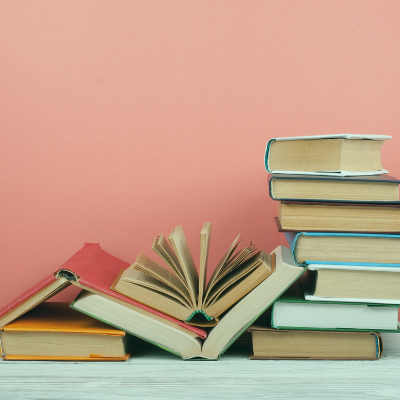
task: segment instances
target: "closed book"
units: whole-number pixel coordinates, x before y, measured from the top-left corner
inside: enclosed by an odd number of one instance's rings
[[[280,225],[283,230],[326,232],[332,232],[389,233],[396,234],[400,233],[400,204],[384,203],[386,204],[366,204],[328,203],[279,201],[279,219]]]
[[[369,332],[307,331],[298,331],[278,330],[254,326],[250,328],[252,336],[253,354],[249,359],[308,359],[337,360],[375,360],[380,358],[382,353],[382,341],[379,333]]]
[[[271,315],[271,327],[277,329],[313,330],[368,331],[399,331],[398,320],[399,305],[390,305],[371,303],[360,303],[324,301],[309,301],[305,300],[300,291],[291,289],[282,296],[274,303]]]
[[[299,174],[343,176],[372,175],[382,174],[388,172],[382,167],[380,150],[384,141],[390,139],[390,136],[378,135],[362,135],[341,134],[337,135],[307,136],[272,138],[267,144],[265,155],[265,166],[268,172],[287,174]]]
[[[301,264],[317,264],[340,265],[368,267],[400,267],[400,235],[379,234],[375,233],[368,234],[346,233],[301,232],[284,232],[287,241],[292,251],[293,257],[296,263]]]
[[[309,264],[307,274],[301,282],[305,300],[316,301],[355,302],[400,305],[400,268],[396,267],[381,267],[352,265]]]
[[[269,189],[270,197],[275,200],[292,201],[340,202],[355,203],[386,203],[390,202],[399,203],[399,189],[400,181],[392,176],[386,175],[362,176],[355,177],[351,176],[331,176],[270,174],[269,181]]]
[[[1,348],[1,355],[4,360],[40,360],[87,361],[123,361],[128,359],[131,351],[138,340],[124,331],[117,329],[69,308],[69,303],[46,302],[40,305],[2,328],[0,332]]]

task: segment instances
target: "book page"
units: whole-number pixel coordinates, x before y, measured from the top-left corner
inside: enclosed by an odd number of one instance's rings
[[[240,242],[239,237],[240,239],[240,234],[239,234],[231,245],[218,264],[213,272],[208,284],[206,293],[204,297],[206,298],[219,273],[226,263],[231,257],[234,252],[238,246]]]
[[[214,285],[219,281],[225,276],[237,268],[242,264],[252,257],[257,251],[257,247],[251,242],[248,246],[237,252],[234,256],[229,259],[221,269],[219,273],[213,283]],[[210,291],[212,288],[210,286]]]
[[[170,286],[159,280],[153,276],[147,274],[131,267],[122,273],[120,280],[115,286],[118,291],[122,292],[119,287],[120,283],[129,283],[147,288],[157,292],[167,295],[177,300],[190,309],[191,306],[183,296],[181,295]],[[132,295],[134,295],[135,288],[132,285]],[[124,291],[123,294],[130,296],[132,296]],[[149,298],[151,297],[149,292]]]
[[[181,282],[179,278],[165,268],[160,265],[150,258],[143,253],[140,253],[135,262],[132,266],[133,269],[137,270],[146,275],[161,282],[162,284],[170,287],[184,297],[189,304],[191,304],[191,299],[188,291],[185,285]],[[141,276],[142,281],[146,277]],[[192,305],[193,307],[196,305]]]
[[[214,303],[223,292],[229,289],[236,298],[236,295],[238,299],[242,297],[242,294],[235,290],[235,283],[258,267],[263,263],[263,257],[264,259],[268,256],[265,263],[271,272],[272,272],[270,256],[265,253],[261,251],[244,263],[238,268],[227,275],[216,284],[210,292],[206,300],[206,307],[208,307]]]
[[[197,304],[199,282],[198,275],[194,261],[183,230],[182,226],[178,226],[174,228],[168,238],[168,240],[173,248],[176,255],[178,257],[179,263],[187,281],[189,289],[193,304]]]
[[[166,239],[163,234],[161,234],[155,238],[153,242],[152,249],[159,257],[163,259],[166,264],[174,271],[188,289],[188,284],[187,284],[185,276],[179,263],[179,261],[169,243]]]
[[[200,234],[200,258],[199,281],[199,286],[198,305],[198,309],[201,309],[203,301],[203,297],[205,286],[207,274],[207,266],[209,251],[210,240],[211,236],[212,224],[209,222],[205,222],[203,226],[202,230]]]

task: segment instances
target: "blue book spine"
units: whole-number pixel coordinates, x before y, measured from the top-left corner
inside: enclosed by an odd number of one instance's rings
[[[265,167],[268,172],[271,172],[268,167],[268,159],[269,155],[270,147],[273,141],[275,141],[275,139],[270,139],[267,144],[265,154],[264,160],[265,164]]]

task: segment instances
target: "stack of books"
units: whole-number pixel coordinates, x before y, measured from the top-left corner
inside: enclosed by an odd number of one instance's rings
[[[276,220],[279,231],[284,232],[296,263],[308,267],[308,272],[301,280],[301,291],[295,286],[274,304],[271,319],[271,329],[252,327],[254,352],[255,357],[270,358],[379,359],[382,349],[382,339],[391,332],[398,332],[398,314],[400,302],[400,221],[399,180],[387,175],[381,164],[380,148],[388,136],[335,135],[272,139],[267,145],[266,166],[270,174],[270,196],[279,202],[279,215]]]

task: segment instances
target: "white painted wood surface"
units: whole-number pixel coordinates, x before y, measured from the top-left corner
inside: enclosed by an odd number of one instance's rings
[[[126,399],[130,398],[163,399],[313,399],[400,399],[400,353],[395,350],[386,351],[381,359],[376,361],[284,361],[248,360],[249,348],[232,348],[218,361],[183,361],[177,357],[153,346],[146,345],[140,347],[127,362],[14,362],[0,361],[0,400],[37,399]]]

